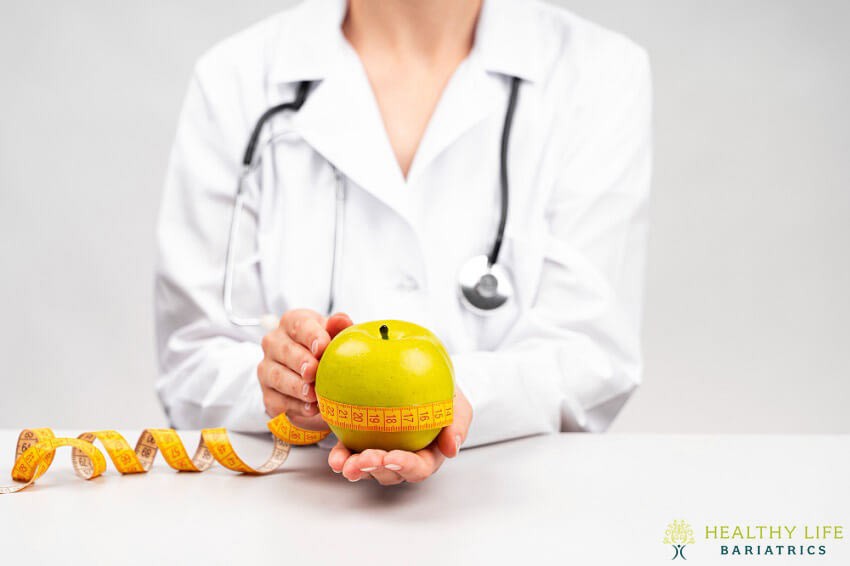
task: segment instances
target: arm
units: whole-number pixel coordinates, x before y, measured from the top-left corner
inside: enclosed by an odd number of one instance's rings
[[[160,377],[155,387],[174,427],[195,427],[224,426],[243,431],[265,430],[266,417],[255,372],[258,363],[263,357],[260,329],[236,328],[228,322],[221,301],[221,292],[225,252],[240,155],[239,141],[246,127],[234,104],[225,112],[227,92],[204,81],[203,73],[196,70],[184,102],[171,155],[157,230],[158,261],[155,284],[155,316]],[[241,307],[262,309],[262,305],[249,305]],[[218,101],[210,95],[217,92]]]
[[[639,335],[651,162],[651,88],[648,62],[643,52],[635,50],[628,66],[596,87],[600,92],[589,105],[583,136],[573,149],[560,181],[555,186],[547,207],[548,226],[541,277],[533,304],[522,315],[496,351],[463,353],[453,356],[458,381],[476,412],[466,445],[482,444],[522,436],[566,430],[602,431],[606,429],[640,380],[641,362]]]
[[[158,226],[158,261],[155,292],[156,324],[160,374],[156,389],[173,425],[182,428],[226,427],[238,431],[266,431],[266,421],[284,411],[297,426],[316,429],[326,427],[318,414],[313,384],[318,360],[333,335],[352,322],[343,314],[328,318],[304,309],[290,310],[281,317],[279,326],[264,336],[262,329],[238,327],[229,322],[221,300],[227,238],[231,220],[242,146],[252,124],[237,111],[242,105],[232,75],[205,70],[222,68],[219,60],[209,68],[201,60],[185,100],[172,153]],[[248,286],[234,290],[238,311],[260,315],[267,307],[255,298],[262,297],[255,262],[238,264],[236,284]],[[239,249],[248,249],[250,242],[238,242]]]

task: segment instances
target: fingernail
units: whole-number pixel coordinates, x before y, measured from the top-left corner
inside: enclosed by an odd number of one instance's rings
[[[374,471],[378,469],[379,468],[372,466],[374,467],[361,468],[361,470],[359,471],[366,473]]]
[[[309,386],[308,384],[304,384],[302,387],[301,392],[302,390],[302,396],[306,397],[309,393]]]
[[[461,444],[461,438],[460,434],[455,436],[456,454],[459,452]]]
[[[304,407],[305,411],[310,412],[312,412],[312,404],[308,402],[307,401],[304,405]]]
[[[341,474],[341,470],[338,470],[331,468],[334,473],[337,474]]]
[[[348,480],[349,481],[353,483],[354,482],[356,482],[360,480],[361,478],[359,478],[359,477],[355,479],[347,478]]]
[[[394,471],[398,471],[402,469],[403,468],[399,465],[395,464],[388,464],[384,466],[384,467],[389,470]]]
[[[300,366],[300,375],[303,377],[306,371],[308,364],[309,363],[305,362]]]
[[[314,355],[317,353],[318,349],[318,339],[314,339],[311,345],[311,351]]]

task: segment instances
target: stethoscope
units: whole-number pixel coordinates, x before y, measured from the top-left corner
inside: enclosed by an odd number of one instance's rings
[[[501,201],[499,223],[494,243],[489,253],[470,258],[462,267],[458,275],[458,292],[461,303],[470,311],[480,315],[490,315],[509,301],[514,293],[512,279],[507,269],[498,263],[507,221],[509,192],[507,164],[508,147],[520,82],[519,77],[512,77],[509,98],[502,131],[500,149],[500,193]],[[304,81],[299,84],[294,100],[268,108],[256,122],[249,139],[242,159],[242,167],[238,180],[226,252],[223,288],[223,305],[229,321],[236,326],[261,326],[268,330],[278,327],[278,317],[270,313],[256,318],[236,315],[233,305],[233,290],[236,244],[240,220],[247,196],[248,178],[261,166],[263,149],[290,133],[284,132],[272,136],[258,153],[257,148],[262,130],[272,117],[287,111],[297,112],[305,102],[311,86],[311,81]],[[339,274],[340,254],[343,242],[344,218],[344,207],[346,196],[346,185],[341,173],[331,164],[335,180],[335,213],[332,264],[327,313],[333,312]]]

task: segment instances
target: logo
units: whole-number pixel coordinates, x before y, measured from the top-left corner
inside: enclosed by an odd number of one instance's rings
[[[683,520],[675,520],[668,524],[663,542],[664,544],[673,546],[674,552],[672,560],[680,558],[686,560],[684,553],[684,549],[686,545],[695,543],[694,533],[690,524]]]
[[[824,556],[828,554],[830,546],[845,541],[845,526],[837,523],[783,523],[757,522],[736,524],[732,523],[713,523],[698,525],[696,537],[693,526],[685,520],[680,519],[669,522],[664,533],[663,544],[672,546],[674,552],[671,560],[688,560],[685,551],[687,546],[695,543],[697,537],[704,541],[708,547],[699,549],[698,555],[713,551],[723,558],[742,556],[767,558],[776,557],[783,559],[788,556],[805,557]]]

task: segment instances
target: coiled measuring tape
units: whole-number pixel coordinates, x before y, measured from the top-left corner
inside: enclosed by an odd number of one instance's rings
[[[274,438],[272,454],[261,466],[254,468],[244,462],[236,453],[224,428],[204,429],[194,454],[190,457],[176,431],[172,429],[144,429],[134,448],[115,430],[105,430],[81,433],[77,438],[57,437],[50,428],[24,429],[18,437],[12,479],[20,483],[0,487],[0,494],[16,493],[30,486],[48,470],[58,448],[68,446],[72,448],[72,465],[76,474],[87,480],[100,476],[106,470],[106,460],[102,452],[94,445],[94,440],[100,441],[117,470],[122,474],[144,473],[150,470],[157,454],[161,453],[167,464],[175,470],[186,472],[202,472],[210,468],[214,461],[235,472],[252,475],[265,475],[280,468],[287,459],[292,445],[312,445],[329,435],[331,431],[315,431],[296,427],[282,413],[266,423]],[[443,428],[453,422],[453,400],[401,407],[377,407],[346,404],[318,397],[319,412],[329,425],[358,431],[403,432]]]

